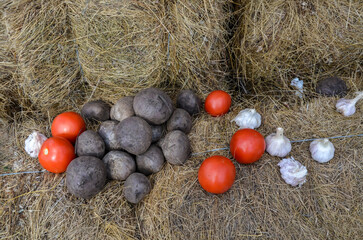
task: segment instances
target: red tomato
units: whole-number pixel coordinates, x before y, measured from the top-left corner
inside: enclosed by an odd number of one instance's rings
[[[67,167],[71,161],[75,158],[75,151],[73,146],[67,139],[60,137],[51,137],[44,142],[42,146],[38,156],[40,164],[47,170],[54,173],[61,173],[66,171]]]
[[[220,194],[226,192],[233,184],[235,179],[236,171],[235,167],[231,160],[225,157],[216,155],[218,156],[213,156],[208,158],[204,160],[199,169],[198,178],[199,182],[203,189],[211,193]]]
[[[248,164],[256,161],[260,159],[264,152],[266,147],[264,137],[260,133],[252,129],[246,128],[237,131],[232,137],[230,144],[230,151],[235,159],[240,163]]]
[[[227,93],[224,91],[220,90],[216,90],[216,91],[211,92],[207,97],[205,101],[205,109],[210,115],[215,116],[220,116],[228,112],[229,109],[231,105],[231,96]]]
[[[74,112],[65,112],[60,114],[54,119],[52,123],[51,130],[53,136],[63,137],[67,139],[72,143],[74,144],[76,140],[77,136],[79,136],[84,130],[85,132],[86,127],[85,123],[83,119],[78,113]]]

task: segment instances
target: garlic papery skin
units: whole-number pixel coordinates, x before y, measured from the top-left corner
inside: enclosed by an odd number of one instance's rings
[[[292,186],[299,186],[299,187],[306,182],[307,168],[297,161],[292,157],[290,158],[283,159],[277,164],[280,168],[281,177],[283,178],[286,183],[291,185]]]
[[[254,129],[258,128],[261,124],[261,116],[255,109],[251,109],[247,108],[239,112],[237,116],[230,122],[234,122],[233,121],[239,126],[240,129],[247,128]]]
[[[355,104],[362,98],[363,98],[363,91],[359,92],[356,92],[357,96],[353,99],[347,99],[343,98],[338,100],[336,104],[336,107],[337,111],[341,113],[345,116],[350,116],[354,114],[356,110]]]
[[[325,139],[321,139],[315,140],[310,144],[310,149],[311,155],[313,159],[320,163],[325,163],[331,160],[334,156],[335,149],[333,144],[326,138]]]
[[[283,128],[279,127],[276,129],[276,133],[273,133],[269,135],[265,138],[266,148],[266,150],[270,155],[280,157],[284,157],[288,154],[290,153],[292,147],[289,139],[283,135]]]
[[[29,135],[27,139],[25,141],[25,150],[29,155],[30,157],[34,158],[38,157],[42,144],[47,140],[47,137],[40,133],[36,131],[33,131],[33,133]]]

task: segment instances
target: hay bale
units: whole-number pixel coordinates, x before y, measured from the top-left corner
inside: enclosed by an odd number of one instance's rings
[[[152,179],[153,189],[149,195],[141,204],[137,212],[140,221],[141,235],[144,239],[246,239],[258,237],[276,239],[304,239],[341,238],[358,239],[362,232],[360,222],[355,220],[360,216],[362,183],[359,178],[360,173],[363,137],[342,139],[332,139],[336,149],[336,154],[333,160],[327,164],[319,164],[311,158],[309,151],[309,142],[294,143],[291,155],[306,166],[309,172],[306,183],[300,188],[294,188],[286,184],[281,177],[277,163],[282,159],[264,154],[261,160],[251,165],[241,165],[234,161],[237,171],[235,183],[227,193],[220,195],[207,194],[200,186],[197,179],[198,168],[203,160],[210,156],[219,154],[231,158],[229,151],[218,151],[201,155],[194,155],[185,166],[175,167],[168,165]],[[233,108],[231,112],[221,119],[212,119],[204,114],[198,118],[190,135],[194,153],[225,146],[238,127],[229,121],[244,107],[255,107],[263,117],[263,125],[258,130],[265,136],[273,131],[278,126],[284,126],[286,135],[292,140],[363,133],[362,114],[356,114],[352,119],[348,119],[336,112],[334,108],[335,99],[320,98],[303,105],[289,103],[288,107],[278,99],[260,98],[253,101],[244,101]]]
[[[358,0],[348,0],[336,1],[324,0],[320,1],[310,0],[299,1],[267,0],[252,1],[248,0],[238,0],[237,5],[236,18],[238,22],[231,45],[234,57],[233,68],[239,80],[256,92],[279,88],[288,89],[292,78],[297,77],[304,80],[307,87],[314,88],[317,80],[330,76],[350,77],[357,74],[361,76],[362,69],[360,65],[363,60],[363,35],[361,29],[363,22],[361,14],[363,10],[363,4]]]
[[[12,103],[11,97],[13,93],[14,84],[12,80],[13,79],[13,75],[16,70],[16,65],[14,57],[10,49],[10,45],[8,41],[8,36],[6,32],[6,27],[4,23],[3,14],[4,5],[2,2],[0,5],[0,20],[1,18],[0,27],[0,120],[5,120],[10,118],[9,110],[10,110]]]
[[[70,22],[68,16],[68,8],[64,0],[49,1],[33,0],[18,1],[7,1],[5,9],[5,21],[7,26],[10,42],[17,59],[18,73],[16,80],[16,84],[20,90],[19,97],[29,100],[29,107],[35,111],[39,111],[45,113],[49,111],[51,115],[58,113],[63,110],[75,107],[81,83],[77,78],[79,67],[76,57],[76,53],[74,45],[70,40],[71,36]]]
[[[212,90],[219,89],[228,90],[227,78],[229,73],[227,62],[227,50],[228,24],[231,13],[230,3],[222,0],[202,1],[204,0],[182,0],[180,1],[170,1],[167,6],[168,14],[167,22],[168,34],[167,65],[167,73],[169,81],[176,88],[192,89],[205,96]]]
[[[83,77],[94,91],[93,98],[101,98],[105,100],[115,101],[122,96],[132,95],[145,88],[153,86],[159,86],[163,81],[164,77],[162,73],[165,63],[165,27],[162,25],[165,17],[165,11],[163,8],[163,1],[158,2],[149,0],[147,1],[132,1],[128,0],[118,1],[114,0],[98,1],[77,0],[70,3],[71,10],[70,15],[75,41],[78,47],[79,59],[82,69]]]

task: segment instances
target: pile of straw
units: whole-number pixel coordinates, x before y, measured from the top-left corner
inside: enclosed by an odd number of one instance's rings
[[[167,72],[170,83],[176,83],[176,87],[189,88],[194,89],[199,93],[205,95],[209,92],[217,88],[228,90],[227,78],[229,73],[229,69],[227,63],[228,24],[231,14],[231,9],[230,4],[220,0],[205,1],[201,0],[182,0],[180,1],[170,1],[167,7],[169,17],[167,18],[168,36],[168,47]]]
[[[233,159],[228,150],[212,152],[204,155],[195,154],[186,165],[179,167],[165,166],[164,170],[152,177],[153,191],[140,205],[137,212],[140,222],[142,239],[253,239],[258,237],[273,239],[358,239],[362,232],[361,223],[357,221],[363,207],[361,194],[363,186],[358,176],[360,175],[363,138],[359,138],[333,139],[336,150],[335,158],[327,164],[319,164],[312,159],[309,152],[309,142],[293,143],[292,156],[308,168],[307,182],[300,188],[295,188],[286,184],[281,177],[277,163],[282,159],[265,154],[257,163],[250,165],[241,165],[234,161],[237,169],[236,181],[227,193],[220,195],[209,194],[202,190],[197,179],[198,167],[207,156],[222,155]],[[319,138],[363,132],[361,111],[348,120],[334,110],[335,99],[319,98],[305,104],[293,103],[284,103],[277,99],[261,98],[251,101],[245,101],[235,106],[227,116],[215,120],[204,114],[197,119],[190,135],[194,153],[226,147],[232,135],[238,128],[230,121],[242,108],[255,107],[263,118],[263,125],[258,130],[265,136],[273,132],[277,126],[283,126],[286,134],[291,140],[311,138]]]
[[[361,28],[363,21],[362,15],[363,5],[359,0],[347,0],[337,1],[323,0],[319,1],[313,0],[295,1],[273,0],[259,0],[255,1],[247,0],[238,0],[237,9],[235,16],[238,21],[232,41],[232,51],[234,56],[233,67],[238,78],[256,92],[279,88],[288,89],[291,78],[298,77],[304,80],[306,86],[314,88],[317,80],[328,76],[337,75],[341,77],[352,77],[358,74],[362,77],[363,45],[363,36]]]
[[[15,1],[9,1],[5,6],[5,14],[4,18],[6,23],[9,36],[9,40],[17,62],[18,73],[16,77],[15,84],[21,90],[20,97],[28,100],[28,107],[27,111],[38,111],[44,113],[49,112],[52,116],[60,111],[71,108],[75,108],[74,99],[76,99],[80,83],[77,79],[79,68],[76,58],[76,53],[73,42],[68,40],[71,32],[67,6],[63,0],[50,1],[32,0],[19,0]]]
[[[254,106],[263,117],[263,124],[258,130],[265,136],[274,131],[277,126],[283,126],[287,137],[292,140],[363,133],[362,103],[357,105],[359,112],[348,119],[335,111],[334,106],[336,99],[322,97],[306,102],[284,101],[280,98],[265,97],[261,96],[249,96],[249,100],[235,100],[230,113],[220,118],[212,118],[204,112],[195,119],[193,129],[189,135],[194,153],[185,166],[173,166],[166,164],[163,170],[151,176],[152,191],[139,205],[133,205],[125,202],[122,192],[123,183],[113,181],[108,183],[105,189],[93,198],[87,201],[75,198],[68,193],[65,184],[65,174],[57,175],[49,173],[8,176],[0,178],[1,193],[0,224],[0,236],[34,239],[39,238],[76,238],[99,239],[111,238],[134,239],[231,239],[253,238],[257,237],[277,239],[358,239],[362,234],[361,223],[358,221],[362,207],[362,183],[359,177],[362,166],[361,162],[363,138],[331,139],[336,149],[335,157],[328,164],[320,164],[312,160],[309,151],[309,142],[293,143],[292,156],[306,166],[308,170],[307,182],[300,188],[292,187],[286,184],[280,176],[278,162],[282,159],[264,154],[261,160],[251,165],[241,165],[234,161],[237,169],[236,181],[227,193],[220,195],[207,194],[199,185],[197,178],[198,167],[206,157],[218,154],[231,158],[228,150],[197,154],[204,151],[227,146],[230,138],[238,127],[229,121],[243,108]],[[15,139],[17,133],[19,141],[14,144],[16,151],[21,152],[23,138],[37,125],[44,126],[46,122],[37,122],[28,118],[22,120],[26,125],[12,125],[11,139]],[[35,159],[26,158],[25,154],[20,154],[17,161],[24,157],[25,170],[42,170]],[[47,132],[49,129],[42,127],[38,130]]]

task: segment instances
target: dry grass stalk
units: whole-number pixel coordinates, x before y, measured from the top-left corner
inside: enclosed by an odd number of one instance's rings
[[[53,115],[63,110],[75,107],[74,99],[79,98],[78,94],[81,83],[77,80],[77,76],[79,68],[76,58],[76,53],[73,42],[69,41],[70,33],[71,35],[70,21],[68,17],[68,8],[63,0],[49,1],[44,1],[18,0],[16,1],[10,1],[6,4],[4,17],[12,48],[16,55],[17,60],[18,72],[16,83],[21,92],[19,93],[20,97],[28,100],[29,108],[33,110],[45,113],[48,111]]]
[[[199,0],[184,0],[180,1],[170,1],[167,6],[169,17],[167,18],[168,34],[169,41],[167,53],[167,71],[169,82],[179,88],[193,89],[202,95],[206,95],[212,90],[219,88],[224,89],[228,89],[227,78],[228,74],[227,59],[227,46],[228,22],[231,12],[229,2],[218,0],[207,1]]]
[[[13,79],[13,75],[16,70],[16,65],[15,60],[10,49],[10,45],[8,41],[8,36],[6,32],[6,27],[3,23],[3,10],[4,8],[3,3],[0,3],[0,20],[1,18],[0,27],[0,120],[3,121],[9,119],[9,111],[13,101],[11,97],[9,97],[13,95],[12,85],[14,84],[12,80]]]
[[[183,167],[172,167],[168,165],[160,172],[153,177],[153,189],[149,196],[141,203],[136,212],[141,222],[141,236],[146,239],[253,239],[257,237],[277,239],[323,239],[327,238],[346,239],[358,239],[362,232],[359,218],[362,201],[361,193],[363,186],[359,178],[363,152],[360,147],[363,143],[363,138],[333,139],[337,154],[329,164],[319,164],[312,159],[309,152],[309,142],[293,144],[292,156],[306,166],[309,171],[306,184],[299,188],[294,188],[286,184],[281,178],[277,164],[281,159],[265,154],[260,161],[251,165],[240,165],[234,161],[237,169],[236,182],[226,194],[220,195],[209,194],[202,190],[197,180],[198,166],[206,157],[219,154],[232,158],[228,150],[193,156]],[[198,118],[190,135],[194,153],[210,149],[224,147],[238,127],[229,122],[242,108],[255,107],[263,117],[263,125],[258,130],[265,136],[273,132],[277,126],[284,126],[286,134],[291,140],[351,134],[363,132],[361,111],[348,120],[334,110],[335,99],[322,98],[314,99],[305,104],[284,103],[277,99],[264,98],[262,96],[252,101],[245,100],[234,106],[232,111],[223,118],[215,119],[203,114]]]
[[[77,0],[68,3],[71,9],[70,15],[75,41],[78,47],[79,61],[84,74],[83,78],[90,86],[92,91],[94,90],[93,98],[100,98],[111,101],[115,101],[123,96],[135,94],[140,90],[148,87],[161,85],[164,78],[162,72],[165,65],[165,27],[162,25],[165,20],[165,11],[163,8],[163,1],[158,3],[154,1],[132,1],[128,0],[118,1],[113,0],[103,1],[96,1]]]
[[[351,77],[353,73],[358,73],[362,78],[363,44],[363,36],[361,28],[363,21],[362,13],[363,5],[361,1],[355,0],[332,1],[328,0],[318,1],[314,0],[294,1],[272,0],[274,1],[260,0],[256,1],[238,0],[236,16],[238,23],[232,42],[232,51],[235,57],[233,67],[238,78],[257,92],[272,88],[288,88],[292,78],[297,77],[303,79],[308,87],[315,88],[316,81],[327,76],[336,75],[343,77]]]
[[[363,138],[332,139],[336,149],[336,156],[328,164],[320,164],[311,159],[308,149],[310,142],[294,143],[291,155],[306,166],[309,172],[307,183],[300,188],[293,188],[282,181],[277,164],[281,159],[265,154],[257,163],[250,165],[239,165],[234,161],[237,168],[236,182],[226,194],[220,195],[207,194],[198,184],[197,173],[199,165],[207,157],[218,153],[231,158],[228,150],[192,156],[184,166],[177,167],[166,164],[160,172],[151,176],[153,190],[139,205],[133,206],[125,202],[122,192],[123,183],[114,181],[107,184],[106,189],[88,202],[73,197],[67,192],[64,182],[64,175],[44,174],[1,177],[0,210],[0,236],[37,239],[47,237],[51,238],[124,239],[202,239],[251,238],[259,237],[278,239],[302,238],[307,239],[358,239],[362,232],[359,218],[362,207],[362,184],[359,178],[360,174]],[[204,113],[195,119],[193,129],[189,135],[194,153],[227,146],[232,134],[237,130],[237,126],[229,121],[242,109],[249,107],[256,108],[263,118],[262,126],[258,130],[265,136],[274,131],[277,126],[283,126],[287,137],[291,140],[363,133],[362,103],[358,103],[356,115],[347,118],[336,112],[334,107],[336,99],[322,97],[303,102],[284,94],[280,97],[250,96],[234,101],[231,112],[221,118],[213,118]],[[16,141],[6,143],[12,158],[7,157],[9,167],[21,166],[11,171],[37,170],[41,169],[36,159],[30,159],[23,151],[23,142],[28,134],[34,129],[44,132],[49,136],[49,119],[34,120],[25,114],[17,113],[18,122],[10,127],[9,139]]]

